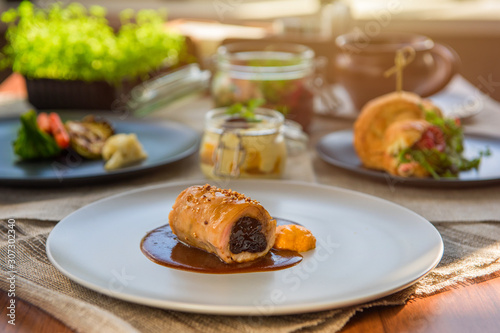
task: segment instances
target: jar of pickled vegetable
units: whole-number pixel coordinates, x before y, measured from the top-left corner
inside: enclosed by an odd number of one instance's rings
[[[219,108],[209,111],[206,116],[205,127],[200,149],[200,159],[202,171],[206,177],[215,179],[228,178],[279,178],[283,173],[286,160],[286,147],[283,132],[284,116],[278,111],[263,108],[259,108],[255,110],[251,119],[245,118],[238,115],[227,114],[227,108]]]
[[[310,87],[314,72],[314,51],[306,46],[295,44],[280,44],[268,45],[258,42],[241,42],[222,46],[217,49],[216,71],[213,77],[211,91],[217,107],[228,106],[238,102],[245,102],[252,99],[262,99],[266,101],[264,106],[281,112],[289,119],[294,120],[307,129],[311,121],[313,113],[313,94]]]

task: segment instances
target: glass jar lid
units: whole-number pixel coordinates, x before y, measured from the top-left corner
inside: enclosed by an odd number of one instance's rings
[[[227,132],[237,132],[242,135],[248,136],[263,135],[277,132],[282,130],[282,126],[284,123],[284,117],[282,113],[271,109],[261,108],[254,109],[255,118],[251,120],[247,120],[237,115],[231,115],[226,113],[227,109],[226,106],[209,111],[205,117],[205,130],[220,134]]]

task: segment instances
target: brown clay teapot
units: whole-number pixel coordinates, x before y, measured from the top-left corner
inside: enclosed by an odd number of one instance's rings
[[[363,34],[352,32],[337,37],[336,42],[338,53],[334,60],[337,80],[348,92],[355,107],[359,110],[370,100],[376,97],[396,90],[396,76],[384,77],[384,72],[393,67],[396,51],[405,47],[410,46],[415,50],[414,60],[404,68],[403,83],[403,90],[414,92],[424,97],[434,94],[443,89],[457,72],[459,60],[458,55],[450,48],[434,42],[430,38],[419,35],[403,33],[382,33],[373,37],[369,37]]]

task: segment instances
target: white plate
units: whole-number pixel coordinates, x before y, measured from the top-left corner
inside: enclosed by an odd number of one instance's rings
[[[47,253],[50,260],[62,273],[74,281],[106,295],[133,302],[168,309],[213,314],[244,315],[279,315],[317,311],[357,304],[387,295],[413,284],[438,264],[443,252],[443,243],[437,230],[426,220],[412,211],[384,200],[356,192],[325,186],[279,181],[234,181],[225,186],[258,199],[273,216],[295,221],[310,229],[317,238],[317,249],[304,253],[304,260],[294,267],[280,271],[222,275],[196,273],[172,269],[153,263],[143,255],[140,249],[140,241],[147,232],[167,222],[168,213],[178,194],[191,183],[168,184],[131,191],[96,202],[74,212],[56,225],[47,240]]]

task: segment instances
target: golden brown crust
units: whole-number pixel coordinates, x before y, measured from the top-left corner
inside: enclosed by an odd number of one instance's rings
[[[176,200],[169,215],[169,223],[173,232],[182,242],[215,254],[227,263],[251,261],[263,256],[267,253],[274,243],[275,237],[276,222],[259,202],[235,191],[219,188],[207,184],[203,186],[191,186],[183,191]],[[229,248],[229,241],[232,225],[243,217],[254,218],[262,223],[262,233],[266,236],[267,246],[265,250],[257,253],[250,253],[244,252],[236,254],[232,253]]]
[[[442,116],[441,110],[430,101],[422,99],[420,96],[410,92],[394,92],[379,97],[367,103],[361,112],[354,125],[354,147],[363,164],[367,167],[375,169],[384,170],[384,138],[385,132],[389,126],[395,122],[410,119],[425,119],[425,110],[432,110],[440,116]]]
[[[384,136],[384,153],[395,153],[401,150],[412,146],[421,138],[423,133],[432,125],[428,122],[424,120],[418,119],[420,120],[405,120],[393,123],[392,125],[388,127]]]
[[[419,141],[425,131],[432,125],[428,122],[424,120],[402,120],[394,123],[388,127],[384,136],[384,146],[383,165],[384,169],[391,174],[404,177],[414,176],[415,177],[428,177],[429,173],[422,166],[415,162],[406,163],[405,165],[400,165],[398,159],[400,151],[412,146],[418,141]]]
[[[445,117],[444,116],[442,110],[437,106],[430,100],[426,99],[423,99],[422,101],[422,105],[425,111],[433,111],[435,114],[441,118]]]
[[[425,113],[421,106],[424,102],[420,96],[410,92],[395,92],[378,97],[372,100],[365,105],[362,110],[354,125],[354,147],[364,166],[375,169],[384,170],[383,162],[384,146],[383,141],[386,130],[392,123],[403,120],[410,119],[424,119]]]

